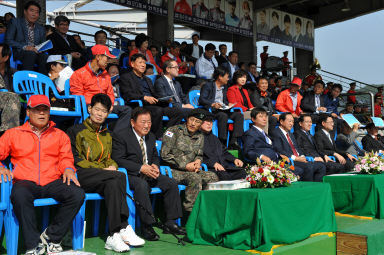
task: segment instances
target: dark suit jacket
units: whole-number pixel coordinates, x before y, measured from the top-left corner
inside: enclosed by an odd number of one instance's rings
[[[156,80],[154,85],[156,93],[159,98],[168,96],[172,96],[174,95],[172,90],[165,76],[161,76]],[[173,100],[172,104],[176,107],[182,107],[182,104],[187,104],[187,100],[185,95],[182,90],[181,86],[179,82],[174,80],[173,82],[176,92],[178,96],[182,102],[181,103],[177,103],[175,98],[173,98]]]
[[[384,150],[384,145],[383,140],[384,140],[382,136],[378,135],[378,140],[374,139],[371,135],[368,134],[362,138],[362,143],[364,150],[369,152],[374,151],[372,152],[377,152],[380,150]]]
[[[228,61],[225,62],[220,65],[225,68],[229,71],[229,78],[231,81],[232,77],[232,76],[230,64]],[[236,72],[239,68],[238,65],[235,65],[235,70]]]
[[[197,59],[193,57],[192,58],[193,48],[193,44],[187,44],[187,45],[184,50],[184,51],[187,56],[187,60],[190,61],[194,61],[194,63]],[[200,57],[203,53],[203,47],[199,45],[199,55]]]
[[[204,134],[203,163],[205,163],[206,164],[208,168],[214,168],[214,164],[217,163],[221,164],[224,168],[233,167],[233,163],[236,159],[233,155],[229,153],[227,149],[220,141],[216,136],[212,134],[212,132],[208,134]]]
[[[294,133],[295,138],[297,143],[301,150],[305,152],[306,156],[309,156],[314,158],[317,157],[322,157],[325,155],[321,155],[318,151],[315,141],[312,135],[309,134],[310,138],[306,135],[302,129],[296,129]]]
[[[229,60],[221,55],[218,56],[220,57],[216,57],[216,59],[218,63],[218,65],[222,65],[224,63],[228,61]]]
[[[329,156],[330,154],[332,157],[335,152],[343,156],[344,157],[346,157],[346,154],[344,152],[337,149],[336,145],[334,140],[332,140],[332,143],[322,129],[319,129],[315,134],[314,138],[315,138],[316,145],[320,154]],[[333,136],[331,132],[331,137]]]
[[[9,45],[9,46],[13,48],[14,53],[18,53],[22,50],[23,47],[28,45],[28,31],[26,25],[26,20],[23,18],[12,18],[7,28],[5,39],[5,43]],[[41,25],[35,22],[34,33],[34,46],[38,45],[42,43],[46,40],[45,35],[45,28]],[[16,59],[19,56],[15,55]]]
[[[121,167],[126,169],[128,174],[138,176],[140,175],[140,170],[143,163],[143,158],[141,150],[140,145],[131,127],[112,134],[113,141],[112,144],[112,159]],[[150,132],[145,138],[146,150],[148,162],[149,165],[154,164],[159,165],[159,159],[156,147],[156,143],[155,136]]]
[[[214,81],[210,81],[203,85],[203,87],[201,88],[199,100],[199,105],[204,107],[204,108],[208,110],[210,109],[212,104],[214,103],[216,94],[216,85]],[[227,88],[228,87],[224,86],[223,93],[223,103],[226,105],[228,105],[227,93]]]
[[[55,32],[50,35],[46,38],[51,40],[53,45],[53,48],[48,51],[50,55],[64,55],[69,54],[73,52],[77,52],[82,53],[83,50],[78,46],[74,39],[71,35],[67,35],[67,39],[69,43],[69,46],[67,43],[64,39],[58,32]]]
[[[273,146],[273,142],[272,141],[272,145],[268,144],[264,136],[258,129],[253,126],[248,130],[248,131],[243,134],[242,138],[243,146],[243,150],[245,157],[249,160],[254,161],[262,155],[264,155],[270,158],[271,160],[276,161],[278,160],[279,156],[276,151],[275,151]]]
[[[289,144],[287,139],[284,135],[280,128],[278,127],[279,128],[275,128],[271,134],[271,135],[273,142],[273,146],[275,150],[276,151],[280,154],[290,157],[294,154]],[[296,150],[299,155],[304,155],[303,151],[301,149],[298,145],[294,136],[294,135],[289,132],[288,133]]]
[[[257,108],[261,107],[262,108],[266,110],[269,115],[275,114],[276,112],[274,107],[273,106],[271,98],[271,94],[270,92],[266,92],[269,94],[265,97],[263,97],[260,95],[260,91],[257,89],[253,91],[253,92],[249,94],[252,105]]]
[[[306,93],[301,102],[301,109],[305,112],[312,113],[316,112],[315,99],[315,95],[313,91]],[[324,100],[324,96],[326,95],[321,95],[320,98],[320,105],[321,107],[325,107]]]
[[[120,77],[120,93],[121,97],[125,100],[126,103],[128,103],[132,100],[142,100],[144,104],[145,103],[144,98],[143,89],[141,85],[137,80],[137,77],[133,71],[122,74]],[[144,76],[144,78],[148,84],[152,95],[153,97],[157,97],[156,92],[151,80],[148,77]]]

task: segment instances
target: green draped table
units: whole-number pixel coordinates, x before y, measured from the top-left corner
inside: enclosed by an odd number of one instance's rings
[[[332,189],[332,193],[335,210],[337,212],[354,215],[372,217],[382,219],[384,218],[384,174],[374,175],[365,175],[359,174],[353,175],[347,174],[343,175],[325,176],[323,181],[330,184]]]
[[[195,244],[215,245],[244,250],[253,249],[266,252],[271,250],[272,246],[278,244],[288,244],[303,240],[315,233],[336,232],[336,224],[330,185],[325,183],[298,182],[288,187],[269,189],[252,189],[205,191],[200,192],[186,226],[188,238]]]

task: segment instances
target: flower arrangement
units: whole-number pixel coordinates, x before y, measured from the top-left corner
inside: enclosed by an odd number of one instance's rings
[[[372,174],[370,175],[376,174],[380,174],[384,172],[384,159],[381,157],[376,153],[370,152],[372,153],[366,153],[365,156],[359,158],[356,162],[354,167],[354,171],[360,174]]]
[[[246,179],[250,184],[252,188],[271,188],[287,186],[291,185],[291,183],[296,181],[300,178],[291,171],[294,171],[294,166],[289,166],[285,160],[280,161],[276,163],[272,162],[268,164],[266,163],[261,163],[259,159],[257,159],[257,165],[247,165],[246,170],[247,174]]]

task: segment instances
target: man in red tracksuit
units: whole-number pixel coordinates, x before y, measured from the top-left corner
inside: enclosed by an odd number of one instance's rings
[[[55,123],[49,120],[50,114],[50,103],[48,97],[41,95],[32,95],[28,101],[27,106],[27,113],[29,120],[24,125],[7,130],[0,138],[0,161],[10,156],[13,167],[13,173],[0,164],[0,175],[7,181],[13,179],[13,186],[11,194],[11,200],[14,212],[21,226],[23,237],[28,254],[33,255],[44,254],[46,249],[48,253],[60,252],[63,250],[60,244],[61,240],[68,230],[75,216],[83,203],[85,195],[75,175],[74,159],[72,153],[70,139],[64,132],[54,127]],[[34,207],[34,199],[52,197],[61,203],[54,219],[41,235],[37,228]]]

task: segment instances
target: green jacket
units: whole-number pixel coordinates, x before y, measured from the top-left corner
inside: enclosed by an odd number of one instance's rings
[[[75,162],[75,166],[82,168],[108,168],[109,166],[113,166],[118,167],[117,163],[111,159],[112,145],[112,137],[110,131],[106,128],[102,126],[98,129],[93,126],[89,118],[87,118],[82,124],[76,125],[68,129],[67,133],[71,140],[71,144]]]
[[[164,134],[162,139],[161,158],[165,162],[173,168],[181,170],[185,170],[186,165],[191,162],[196,161],[194,160],[199,159],[202,161],[203,157],[204,135],[199,131],[198,131],[192,135],[187,130],[186,124],[181,124],[168,128]]]

